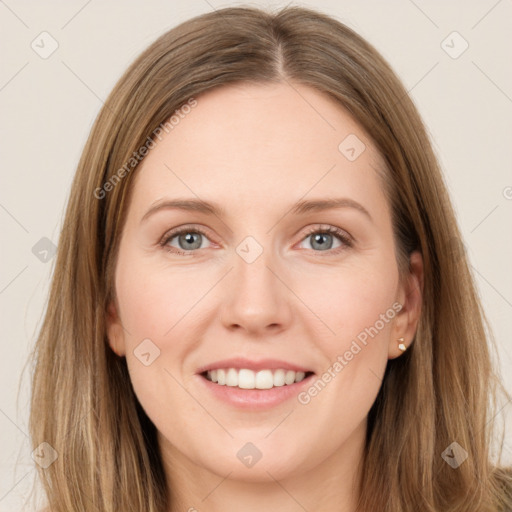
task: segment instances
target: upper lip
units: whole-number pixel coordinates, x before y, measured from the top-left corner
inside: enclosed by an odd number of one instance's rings
[[[255,371],[267,369],[281,369],[307,373],[313,371],[303,366],[282,360],[272,359],[251,360],[243,357],[237,357],[217,361],[210,363],[198,368],[197,373],[200,374],[212,370],[229,368],[244,369],[249,369]]]

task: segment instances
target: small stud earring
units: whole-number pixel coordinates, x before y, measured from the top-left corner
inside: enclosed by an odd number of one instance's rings
[[[404,343],[404,338],[402,337],[397,340],[399,342],[398,347],[402,352],[405,352],[407,349],[406,345]]]

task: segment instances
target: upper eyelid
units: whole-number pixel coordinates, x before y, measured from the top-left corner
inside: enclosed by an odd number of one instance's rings
[[[208,229],[200,225],[186,225],[174,228],[173,228],[165,232],[160,241],[167,241],[172,238],[180,234],[185,231],[198,232],[203,235],[208,236]]]

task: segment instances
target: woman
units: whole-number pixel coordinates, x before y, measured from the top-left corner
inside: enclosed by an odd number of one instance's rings
[[[399,80],[376,50],[342,23],[312,10],[292,6],[273,15],[254,8],[227,8],[191,19],[158,38],[125,72],[101,110],[80,160],[63,226],[47,314],[37,343],[31,421],[34,448],[47,442],[55,456],[40,471],[51,511],[88,510],[102,511],[259,510],[386,511],[506,511],[512,507],[512,473],[490,457],[497,392],[507,395],[491,365],[482,312],[443,179],[419,115]]]

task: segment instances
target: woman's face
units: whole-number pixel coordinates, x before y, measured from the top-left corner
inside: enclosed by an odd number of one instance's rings
[[[361,455],[368,411],[376,398],[388,359],[399,356],[397,338],[404,337],[407,345],[414,337],[420,306],[421,258],[414,254],[414,271],[402,285],[399,281],[390,211],[377,170],[384,163],[371,142],[346,111],[325,96],[305,86],[243,84],[209,91],[149,150],[137,172],[120,246],[115,277],[117,300],[109,309],[108,330],[111,349],[125,357],[136,395],[158,431],[163,453],[177,465],[189,463],[218,475],[254,481],[297,475],[311,471],[329,458],[332,463],[356,462]],[[340,203],[324,208],[326,200]]]

